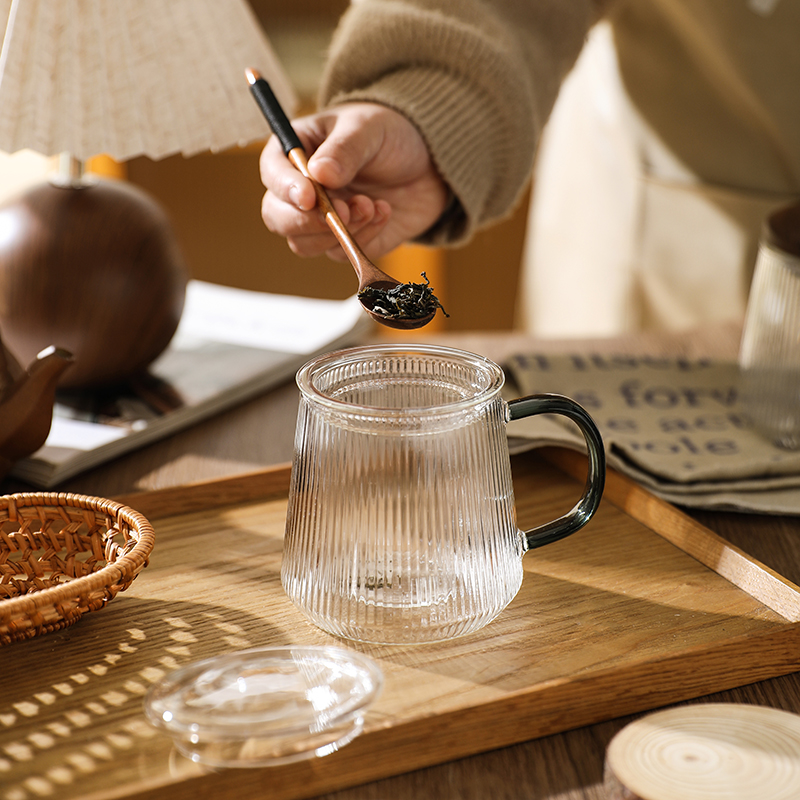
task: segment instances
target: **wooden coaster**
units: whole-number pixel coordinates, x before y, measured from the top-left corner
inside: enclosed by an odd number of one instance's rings
[[[648,715],[626,726],[611,741],[606,752],[605,787],[609,800],[763,800],[797,800],[800,796],[800,716],[768,707],[724,703],[692,705],[669,709]]]

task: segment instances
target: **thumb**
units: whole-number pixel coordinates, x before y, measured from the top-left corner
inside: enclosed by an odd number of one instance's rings
[[[379,146],[382,136],[375,126],[368,123],[360,114],[343,112],[336,116],[332,129],[309,159],[309,170],[314,179],[330,189],[340,189],[352,183],[362,169],[373,157]]]

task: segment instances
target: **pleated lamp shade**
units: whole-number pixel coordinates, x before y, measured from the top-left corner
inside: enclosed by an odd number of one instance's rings
[[[101,153],[121,162],[140,155],[156,159],[180,153],[186,156],[242,145],[268,136],[268,128],[250,94],[244,69],[254,66],[267,78],[287,109],[296,108],[295,94],[253,12],[244,0],[0,0],[0,149],[10,153],[26,148],[48,156],[69,154],[65,161],[73,166]],[[7,350],[25,365],[51,344],[71,352],[75,359],[60,380],[60,386],[86,388],[131,382],[164,350],[178,326],[189,272],[164,211],[146,193],[124,181],[87,179],[79,169],[36,186],[0,207],[0,330]]]
[[[243,144],[266,136],[265,124],[244,84],[244,69],[253,65],[266,77],[286,109],[297,105],[293,90],[255,16],[245,0],[0,0],[0,20],[7,20],[0,57],[0,149],[10,153],[26,148],[49,156],[65,152],[82,161],[102,153],[122,162],[142,154],[156,160],[179,152],[186,156]]]

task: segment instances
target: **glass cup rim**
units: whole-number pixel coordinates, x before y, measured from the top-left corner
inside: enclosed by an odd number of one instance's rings
[[[301,393],[307,400],[341,412],[383,417],[433,415],[450,414],[473,408],[496,397],[505,383],[505,375],[500,366],[487,357],[467,351],[439,344],[375,344],[352,347],[318,355],[300,368],[296,374],[296,382]],[[326,394],[315,384],[314,378],[336,365],[340,366],[349,362],[354,363],[378,356],[416,355],[434,357],[450,361],[457,361],[478,369],[489,378],[487,385],[477,390],[471,397],[430,406],[390,408],[352,403]]]
[[[769,240],[762,240],[759,245],[759,251],[757,256],[768,255],[773,259],[780,261],[783,268],[795,272],[800,271],[800,255],[794,253],[782,248],[780,244]]]

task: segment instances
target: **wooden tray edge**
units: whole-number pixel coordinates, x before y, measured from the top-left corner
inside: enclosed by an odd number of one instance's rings
[[[800,587],[704,526],[670,503],[657,497],[631,479],[614,470],[608,470],[604,497],[634,519],[640,522],[790,622],[800,622]],[[583,480],[586,473],[586,457],[578,452],[564,448],[547,447],[537,451],[547,460],[572,477]]]
[[[292,464],[286,463],[271,467],[222,478],[215,478],[167,488],[120,495],[113,499],[136,510],[150,518],[173,516],[256,500],[264,500],[288,493]]]

